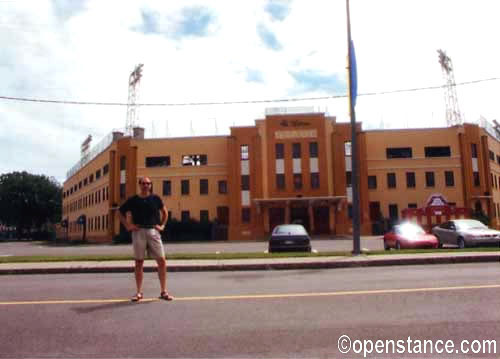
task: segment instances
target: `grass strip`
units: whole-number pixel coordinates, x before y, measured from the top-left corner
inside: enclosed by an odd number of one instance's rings
[[[351,251],[326,251],[317,253],[297,252],[269,253],[260,252],[238,253],[171,253],[167,254],[167,260],[219,260],[242,259],[288,258],[315,257],[330,257],[334,256],[347,257],[353,256]],[[37,255],[35,256],[12,256],[0,257],[0,264],[5,263],[23,263],[46,262],[103,261],[121,261],[128,260],[133,261],[132,255],[66,255],[62,256],[44,255]],[[393,250],[387,251],[383,250],[371,251],[363,251],[362,255],[391,255],[412,254],[453,253],[476,252],[499,252],[499,247],[481,247],[479,248],[453,249],[423,249]]]

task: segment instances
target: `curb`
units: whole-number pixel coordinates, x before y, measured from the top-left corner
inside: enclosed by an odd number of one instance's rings
[[[228,263],[183,265],[175,264],[168,265],[167,272],[191,272],[214,271],[246,271],[269,270],[289,270],[312,269],[327,269],[346,268],[409,265],[448,264],[500,262],[500,254],[495,254],[491,255],[468,255],[436,257],[380,258],[367,259],[365,258],[359,259],[323,261],[311,262],[291,262],[259,263],[236,263],[232,264]],[[134,270],[132,263],[130,266],[103,266],[99,267],[85,266],[72,266],[46,268],[42,267],[36,268],[12,268],[0,269],[0,275],[35,274],[70,274],[93,273],[132,273]],[[156,266],[144,266],[144,272],[156,272]]]

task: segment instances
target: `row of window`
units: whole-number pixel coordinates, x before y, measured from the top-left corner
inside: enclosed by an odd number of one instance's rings
[[[87,177],[67,190],[63,192],[63,198],[64,198],[74,193],[75,193],[83,187],[84,187],[94,182],[94,172]],[[95,173],[95,180],[97,181],[103,176],[107,175],[109,172],[109,164],[105,164],[102,169],[98,169]]]
[[[415,172],[406,172],[406,188],[416,188],[416,176]],[[453,171],[444,171],[444,179],[446,187],[453,187],[455,184]],[[435,187],[435,173],[431,171],[427,171],[425,174],[425,183],[426,187]],[[387,173],[387,188],[397,188],[396,173]],[[368,189],[377,189],[377,175],[369,175],[368,178]],[[351,179],[348,171],[347,176],[347,182],[349,187]],[[479,177],[477,175],[477,181],[479,181]],[[480,184],[476,184],[477,186]],[[476,181],[476,175],[475,178]]]
[[[206,154],[192,154],[188,155],[182,155],[181,160],[182,166],[198,166],[207,165],[208,161]],[[151,156],[145,158],[145,167],[149,168],[156,167],[168,167],[171,165],[171,161],[170,156]]]
[[[91,217],[87,218],[87,227],[86,229],[89,233],[94,232],[104,231],[109,229],[109,215],[104,215],[100,216]],[[69,233],[77,233],[83,231],[83,224],[75,222],[71,222],[68,229]]]
[[[71,201],[69,204],[63,207],[63,214],[72,212],[90,207],[99,204],[104,201],[109,201],[109,187],[105,187],[87,195],[79,199]]]
[[[241,221],[244,223],[248,223],[250,222],[251,214],[251,208],[249,207],[243,207],[241,213]],[[199,215],[199,221],[202,222],[206,222],[210,221],[209,212],[209,210],[200,210]],[[191,218],[191,212],[188,210],[185,210],[181,211],[181,221],[185,222],[190,220]],[[171,213],[169,210],[169,218],[171,217]],[[219,222],[221,222],[221,218],[218,217]],[[229,224],[227,223],[220,223],[223,224]]]
[[[199,179],[199,187],[200,195],[209,195],[209,179]],[[172,180],[163,180],[162,185],[162,192],[163,196],[172,196]],[[181,180],[181,195],[190,195],[190,180]],[[225,180],[218,180],[218,194],[227,194],[228,190],[227,181]]]
[[[294,173],[293,176],[293,187],[295,190],[299,190],[303,189],[303,177],[301,173]],[[319,173],[310,173],[310,189],[318,189],[320,186],[320,180]],[[285,174],[276,174],[276,186],[278,190],[284,190],[286,186]]]
[[[424,148],[425,158],[442,157],[451,157],[451,150],[449,146],[428,146]],[[413,157],[412,151],[412,147],[400,147],[396,148],[386,148],[386,159],[409,158]]]
[[[284,159],[285,157],[285,144],[283,143],[276,143],[275,146],[275,153],[276,159]],[[309,145],[309,157],[312,158],[317,158],[318,156],[318,143],[316,142],[310,142]],[[301,158],[301,143],[292,143],[291,152],[292,150],[292,158]],[[243,157],[240,159],[244,159]]]

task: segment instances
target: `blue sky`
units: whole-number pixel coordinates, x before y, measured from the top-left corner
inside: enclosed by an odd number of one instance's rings
[[[119,2],[96,0],[21,0],[17,1],[0,1],[0,40],[4,45],[0,62],[0,96],[73,101],[127,103],[128,76],[137,64],[144,63],[138,103],[172,104],[333,97],[328,100],[309,100],[253,104],[198,106],[150,106],[139,109],[139,125],[144,126],[148,137],[189,136],[193,127],[195,135],[227,134],[231,125],[247,126],[264,117],[266,107],[309,106],[337,117],[337,121],[349,121],[346,93],[346,58],[347,54],[345,1],[303,0],[204,1],[190,0],[144,0]],[[360,94],[443,85],[442,73],[437,60],[437,48],[444,48],[452,59],[457,83],[499,77],[500,50],[496,45],[499,29],[497,0],[463,1],[441,0],[400,1],[396,0],[350,0],[353,39],[356,47]],[[67,170],[79,160],[80,143],[91,133],[94,146],[111,131],[125,127],[126,107],[52,104],[0,100],[0,173],[21,170],[46,174],[63,182]],[[443,90],[431,90],[358,97],[357,117],[365,129],[384,128],[445,126]],[[457,87],[458,100],[466,121],[475,122],[481,117],[500,120],[498,100],[499,82],[495,80]]]

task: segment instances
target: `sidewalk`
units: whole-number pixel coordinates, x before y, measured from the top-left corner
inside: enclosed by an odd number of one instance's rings
[[[405,265],[440,264],[472,263],[489,262],[500,264],[500,251],[494,252],[433,253],[376,255],[362,255],[354,257],[314,257],[292,258],[275,258],[236,260],[167,260],[167,272],[221,271],[268,270],[303,269],[318,269]],[[0,264],[0,275],[23,274],[55,274],[78,273],[114,273],[133,272],[133,261],[84,261],[80,262],[54,262],[32,263],[10,263]],[[143,268],[147,272],[156,271],[156,263],[152,260],[146,260]]]

